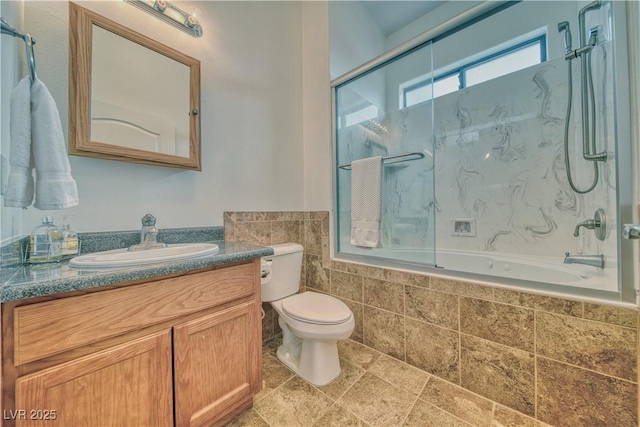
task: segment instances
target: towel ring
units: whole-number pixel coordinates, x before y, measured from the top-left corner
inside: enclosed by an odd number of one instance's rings
[[[10,35],[14,37],[21,38],[25,44],[25,49],[29,70],[30,78],[33,84],[37,77],[35,57],[34,48],[32,47],[36,44],[36,40],[28,34],[24,34],[18,31],[7,22],[4,18],[0,17],[0,33]]]

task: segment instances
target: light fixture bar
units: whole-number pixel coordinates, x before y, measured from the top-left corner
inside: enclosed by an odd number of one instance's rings
[[[202,28],[196,17],[184,11],[176,6],[165,0],[124,0],[131,4],[169,24],[181,30],[186,32],[194,37],[200,37],[204,34]]]

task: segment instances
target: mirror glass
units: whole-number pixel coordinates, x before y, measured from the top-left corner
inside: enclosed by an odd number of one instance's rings
[[[69,154],[200,170],[200,123],[199,119],[200,67],[199,61],[70,2],[70,115]]]
[[[189,95],[190,73],[189,67],[157,53],[147,48],[94,25],[93,30],[93,46],[91,84],[91,141],[184,157],[189,157]]]

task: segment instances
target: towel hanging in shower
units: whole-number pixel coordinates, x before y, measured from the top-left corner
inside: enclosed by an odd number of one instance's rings
[[[382,235],[381,231],[382,205],[383,161],[382,155],[359,160],[352,161],[351,207],[351,245],[372,248],[382,247]]]

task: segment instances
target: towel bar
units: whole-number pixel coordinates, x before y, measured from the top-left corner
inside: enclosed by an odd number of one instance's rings
[[[408,161],[418,160],[424,158],[426,154],[419,152],[412,152],[406,153],[382,157],[383,164],[390,164]],[[346,170],[351,170],[351,163],[347,164],[339,165],[338,168]]]

